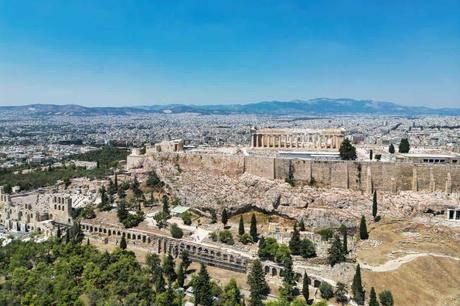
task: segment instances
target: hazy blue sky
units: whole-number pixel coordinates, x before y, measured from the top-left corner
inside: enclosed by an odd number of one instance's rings
[[[344,1],[236,1],[164,1],[30,0],[0,0],[0,104],[7,105],[36,103],[76,103],[86,105],[134,105],[164,103],[244,103],[265,100],[283,100],[334,97],[362,98],[395,102],[408,105],[447,106],[460,106],[460,1],[382,0]]]

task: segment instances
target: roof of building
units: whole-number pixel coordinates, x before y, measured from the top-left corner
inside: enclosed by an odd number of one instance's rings
[[[176,207],[172,208],[171,212],[175,214],[181,214],[189,210],[190,208],[191,207],[179,206],[174,206]]]

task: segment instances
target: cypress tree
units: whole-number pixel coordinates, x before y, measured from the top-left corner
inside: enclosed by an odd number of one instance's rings
[[[248,275],[248,283],[250,287],[250,306],[262,306],[263,304],[262,300],[267,296],[270,291],[270,289],[265,279],[265,274],[264,274],[260,260],[255,260]]]
[[[242,214],[240,217],[239,223],[239,227],[238,232],[240,236],[244,234],[245,233],[244,222]]]
[[[364,216],[365,215],[363,215],[360,222],[360,239],[365,240],[369,238],[367,229],[366,220]]]
[[[308,304],[309,296],[308,278],[306,271],[305,273],[304,271],[303,279],[302,290],[302,294]]]
[[[347,237],[348,236],[347,231],[347,227],[343,224],[342,224],[339,229],[342,234],[342,238],[343,252],[345,255],[348,254]]]
[[[226,209],[224,208],[222,212],[221,219],[222,225],[223,223],[225,227],[228,221],[228,215]]]
[[[194,285],[195,305],[212,306],[213,304],[213,299],[211,290],[212,286],[209,275],[204,264],[201,264],[199,272]]]
[[[253,213],[251,218],[250,229],[250,234],[253,239],[254,242],[257,242],[258,238],[257,227],[257,223],[255,214]]]
[[[162,199],[163,207],[162,205],[162,210],[166,216],[169,216],[170,214],[169,204],[169,200],[167,196],[165,195],[163,195]]]
[[[374,287],[372,287],[370,293],[370,295],[369,306],[379,306],[379,302],[378,304],[376,293]]]
[[[182,264],[184,268],[185,274],[187,271],[187,270],[191,263],[191,260],[190,260],[188,251],[184,250],[183,250],[181,254],[181,258]]]
[[[375,190],[374,189],[373,197],[372,214],[375,222],[377,215],[377,191]]]
[[[185,277],[185,271],[183,261],[179,266],[177,273],[177,283],[179,287],[184,287]]]
[[[300,235],[300,234],[297,228],[297,224],[295,224],[294,227],[294,229],[292,233],[291,238],[289,242],[289,247],[293,255],[300,255],[301,242]]]
[[[171,254],[168,254],[164,260],[163,267],[163,271],[168,279],[169,283],[171,284],[175,280],[177,276],[174,269],[175,263],[173,258]]]
[[[362,284],[360,267],[359,263],[356,268],[356,271],[353,280],[352,285],[352,289],[353,297],[357,304],[360,305],[364,305],[364,292]]]
[[[119,247],[124,250],[127,248],[127,243],[125,237],[126,236],[122,236],[121,240],[120,241]]]
[[[115,188],[118,188],[118,183],[117,172],[115,172],[114,177],[114,182]]]
[[[299,230],[301,231],[305,231],[305,226],[303,218],[302,217],[299,223]]]
[[[346,259],[343,250],[343,246],[338,235],[335,235],[334,239],[331,246],[328,251],[328,255],[327,260],[329,264],[330,264],[332,268],[336,263],[344,262]]]
[[[286,284],[291,285],[295,285],[294,273],[293,268],[293,261],[291,256],[287,256],[289,257],[286,257],[283,263],[285,270],[284,268],[284,273],[283,280]]]
[[[389,148],[389,152],[390,154],[394,154],[395,153],[395,149],[393,144],[390,144]]]

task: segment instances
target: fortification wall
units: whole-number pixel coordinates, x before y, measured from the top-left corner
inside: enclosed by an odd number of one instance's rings
[[[152,158],[176,164],[182,169],[191,171],[198,170],[206,171],[216,175],[224,175],[235,177],[247,173],[268,179],[283,179],[287,177],[290,167],[293,171],[294,179],[298,181],[309,182],[313,179],[318,186],[339,188],[357,190],[365,192],[371,192],[375,189],[388,192],[395,192],[407,190],[435,192],[460,193],[460,166],[446,165],[433,165],[406,163],[367,162],[345,161],[324,161],[279,159],[266,157],[251,156],[207,154],[173,153],[152,154]]]

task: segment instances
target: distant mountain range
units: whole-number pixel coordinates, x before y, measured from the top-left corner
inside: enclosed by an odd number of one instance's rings
[[[0,106],[0,112],[15,112],[23,114],[42,116],[55,115],[89,116],[96,115],[121,115],[151,113],[187,113],[210,114],[249,114],[281,116],[286,115],[354,115],[358,114],[363,115],[405,115],[409,116],[424,115],[460,115],[460,108],[435,108],[412,106],[404,106],[389,102],[381,102],[369,100],[358,100],[341,98],[337,99],[319,98],[308,100],[296,100],[284,102],[280,101],[268,101],[246,104],[208,105],[191,105],[179,104],[124,107],[86,107],[78,105],[68,105],[36,104],[20,106]]]

